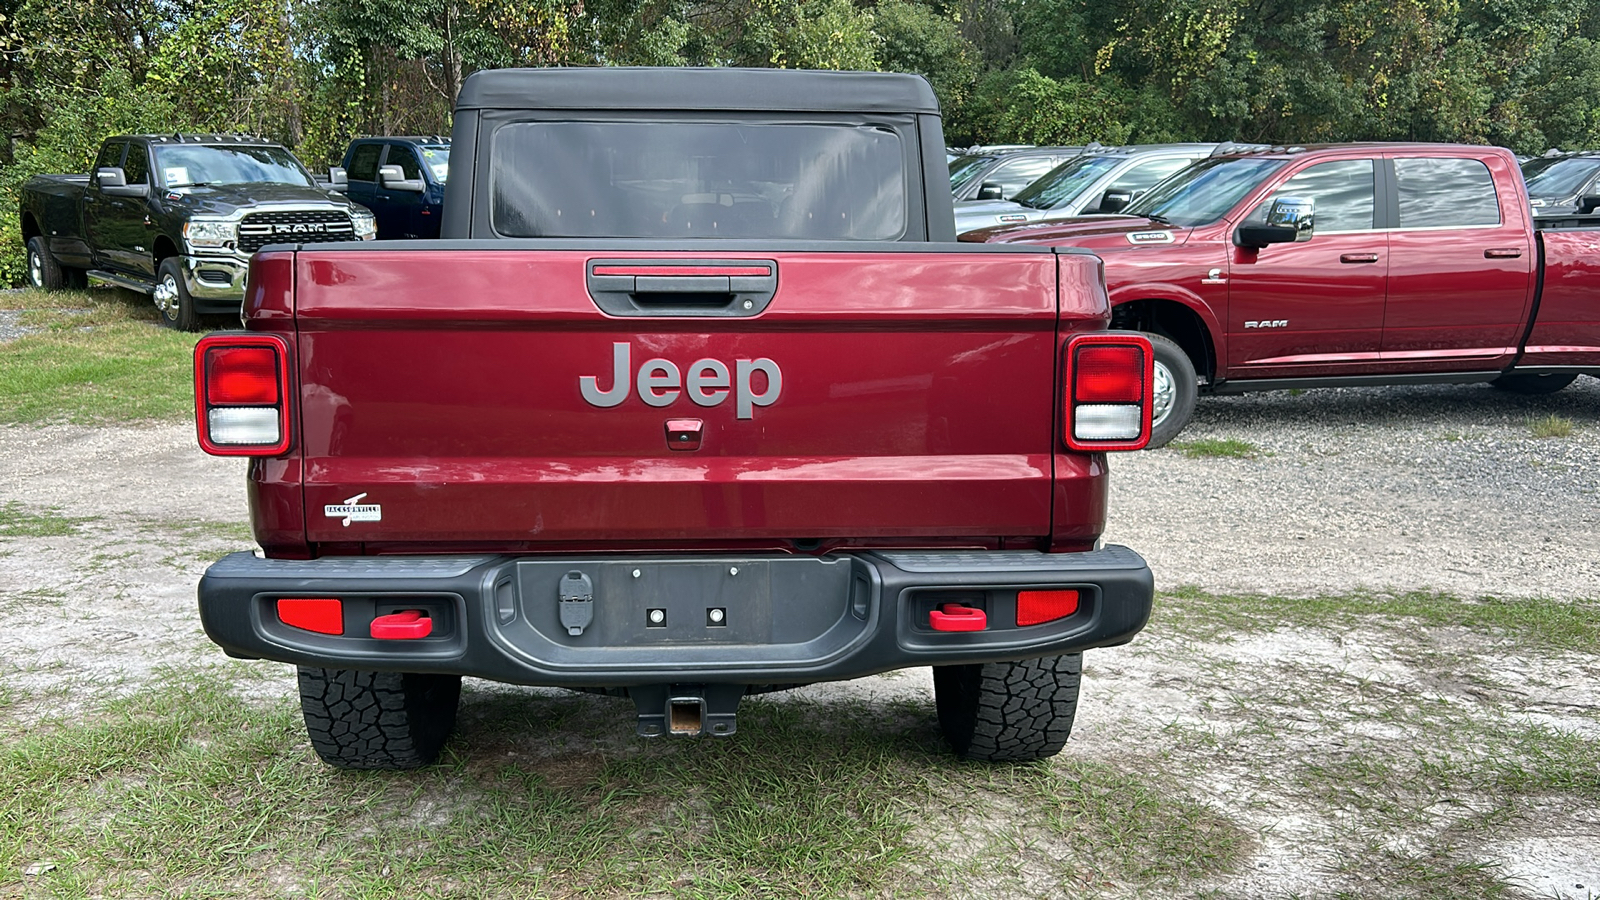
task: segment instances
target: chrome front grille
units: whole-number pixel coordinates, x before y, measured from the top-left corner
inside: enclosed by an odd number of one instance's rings
[[[248,214],[242,218],[239,228],[239,249],[246,254],[253,253],[269,243],[310,243],[354,240],[354,229],[349,215],[340,209],[301,211],[267,211]]]

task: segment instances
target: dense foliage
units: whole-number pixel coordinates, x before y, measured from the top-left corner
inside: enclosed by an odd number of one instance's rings
[[[1192,139],[1292,142],[1368,139],[1492,142],[1527,152],[1600,144],[1600,5],[1586,0],[1007,0],[0,0],[0,112],[10,142],[0,146],[0,197],[14,204],[17,185],[35,171],[86,171],[102,135],[127,131],[243,130],[282,139],[315,168],[336,161],[348,139],[362,133],[447,133],[451,101],[465,74],[484,67],[562,65],[720,65],[902,70],[927,74],[945,106],[949,142],[1113,143]],[[0,279],[20,275],[20,252],[14,215],[0,218]]]

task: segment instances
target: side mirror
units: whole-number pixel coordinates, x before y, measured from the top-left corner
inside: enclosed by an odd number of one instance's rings
[[[329,173],[328,184],[330,190],[341,192],[345,192],[348,188],[348,177],[347,170],[341,167],[335,166],[329,168]]]
[[[1600,195],[1586,195],[1579,198],[1577,211],[1579,215],[1586,215],[1593,214],[1597,208],[1600,208]]]
[[[97,169],[97,180],[101,193],[108,196],[131,197],[140,198],[149,196],[150,189],[148,184],[127,185],[124,171],[120,166]]]
[[[1103,196],[1095,211],[1110,214],[1119,212],[1131,203],[1134,197],[1132,192],[1124,190],[1107,190]]]
[[[1284,197],[1274,201],[1268,212],[1265,225],[1242,225],[1235,231],[1234,243],[1242,248],[1260,249],[1270,244],[1310,241],[1314,234],[1314,202],[1306,198]]]
[[[1005,199],[1003,186],[997,182],[983,182],[975,199],[982,200],[1000,200]]]
[[[378,174],[379,186],[394,191],[422,193],[425,189],[425,183],[420,179],[405,179],[403,169],[397,165],[387,165],[380,167]]]

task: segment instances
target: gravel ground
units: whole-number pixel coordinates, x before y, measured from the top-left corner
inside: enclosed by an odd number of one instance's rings
[[[38,328],[25,327],[20,324],[24,310],[8,310],[0,309],[0,344],[39,330]]]
[[[1162,588],[1192,585],[1211,590],[1308,594],[1340,592],[1356,587],[1446,591],[1466,595],[1600,598],[1600,380],[1584,377],[1562,392],[1542,397],[1519,396],[1481,385],[1335,389],[1202,398],[1194,421],[1177,440],[1235,439],[1258,447],[1252,458],[1189,457],[1172,449],[1116,456],[1112,461],[1111,519],[1106,538],[1145,553]],[[1552,414],[1572,422],[1572,434],[1563,438],[1533,438],[1529,421]]]
[[[1109,541],[1127,544],[1148,557],[1160,587],[1302,595],[1346,593],[1353,588],[1446,591],[1464,596],[1600,598],[1600,381],[1584,379],[1554,396],[1529,399],[1477,386],[1354,389],[1202,399],[1196,420],[1179,440],[1232,439],[1255,447],[1248,458],[1189,456],[1177,448],[1114,456]],[[1364,852],[1363,836],[1393,834],[1386,848],[1449,849],[1452,858],[1480,861],[1526,889],[1520,896],[1591,898],[1600,879],[1600,809],[1558,801],[1458,846],[1449,824],[1482,798],[1419,813],[1421,824],[1399,832],[1291,788],[1305,765],[1362,757],[1405,760],[1425,749],[1428,740],[1382,722],[1393,709],[1441,704],[1479,721],[1518,726],[1530,723],[1600,737],[1600,665],[1591,654],[1518,652],[1461,629],[1413,629],[1397,624],[1340,631],[1294,626],[1215,642],[1153,627],[1129,646],[1086,655],[1084,705],[1064,759],[1130,766],[1170,766],[1174,791],[1198,797],[1260,837],[1240,873],[1202,887],[1232,897],[1377,893],[1341,866]],[[246,506],[242,462],[201,456],[186,423],[150,427],[0,426],[0,503],[91,519],[69,535],[0,539],[0,625],[10,636],[1,666],[10,686],[39,696],[40,714],[63,714],[93,700],[88,685],[127,691],[167,667],[221,666],[224,659],[200,632],[194,612],[194,584],[207,562],[240,545]],[[799,698],[931,702],[928,669],[796,691]],[[1046,873],[971,894],[1062,897],[1073,888]],[[239,687],[246,695],[291,696],[290,668],[261,664],[261,677]],[[1567,437],[1534,438],[1529,420],[1554,414],[1571,422]],[[1072,892],[1094,896],[1144,896],[1139,888],[1096,882]],[[1040,837],[1042,852],[1070,856],[1071,851]],[[596,736],[574,732],[569,742],[588,747]],[[616,722],[621,741],[632,723]]]

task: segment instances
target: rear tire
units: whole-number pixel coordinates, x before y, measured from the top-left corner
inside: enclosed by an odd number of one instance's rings
[[[1146,337],[1151,341],[1154,353],[1154,402],[1152,408],[1152,435],[1147,447],[1152,449],[1164,446],[1177,436],[1192,418],[1198,396],[1198,379],[1193,363],[1178,345],[1162,335],[1146,333]]]
[[[28,283],[35,288],[47,291],[56,291],[67,287],[66,276],[46,245],[42,236],[35,236],[27,241],[26,250],[28,273]]]
[[[174,256],[161,261],[157,271],[156,285],[152,297],[160,317],[160,325],[179,331],[196,331],[199,326],[199,317],[185,283],[180,260]]]
[[[1016,762],[1046,759],[1059,753],[1071,733],[1077,705],[1081,675],[1081,653],[1019,661],[933,668],[936,705],[941,729],[957,755],[969,759],[997,762]]]
[[[336,768],[402,770],[423,767],[434,762],[455,724],[461,684],[460,675],[379,672],[298,667],[298,677],[302,708],[311,744],[323,761]]]
[[[1503,375],[1489,382],[1493,387],[1515,393],[1527,395],[1542,395],[1557,392],[1568,386],[1576,379],[1577,375],[1572,373],[1552,373],[1550,374],[1513,374]]]

